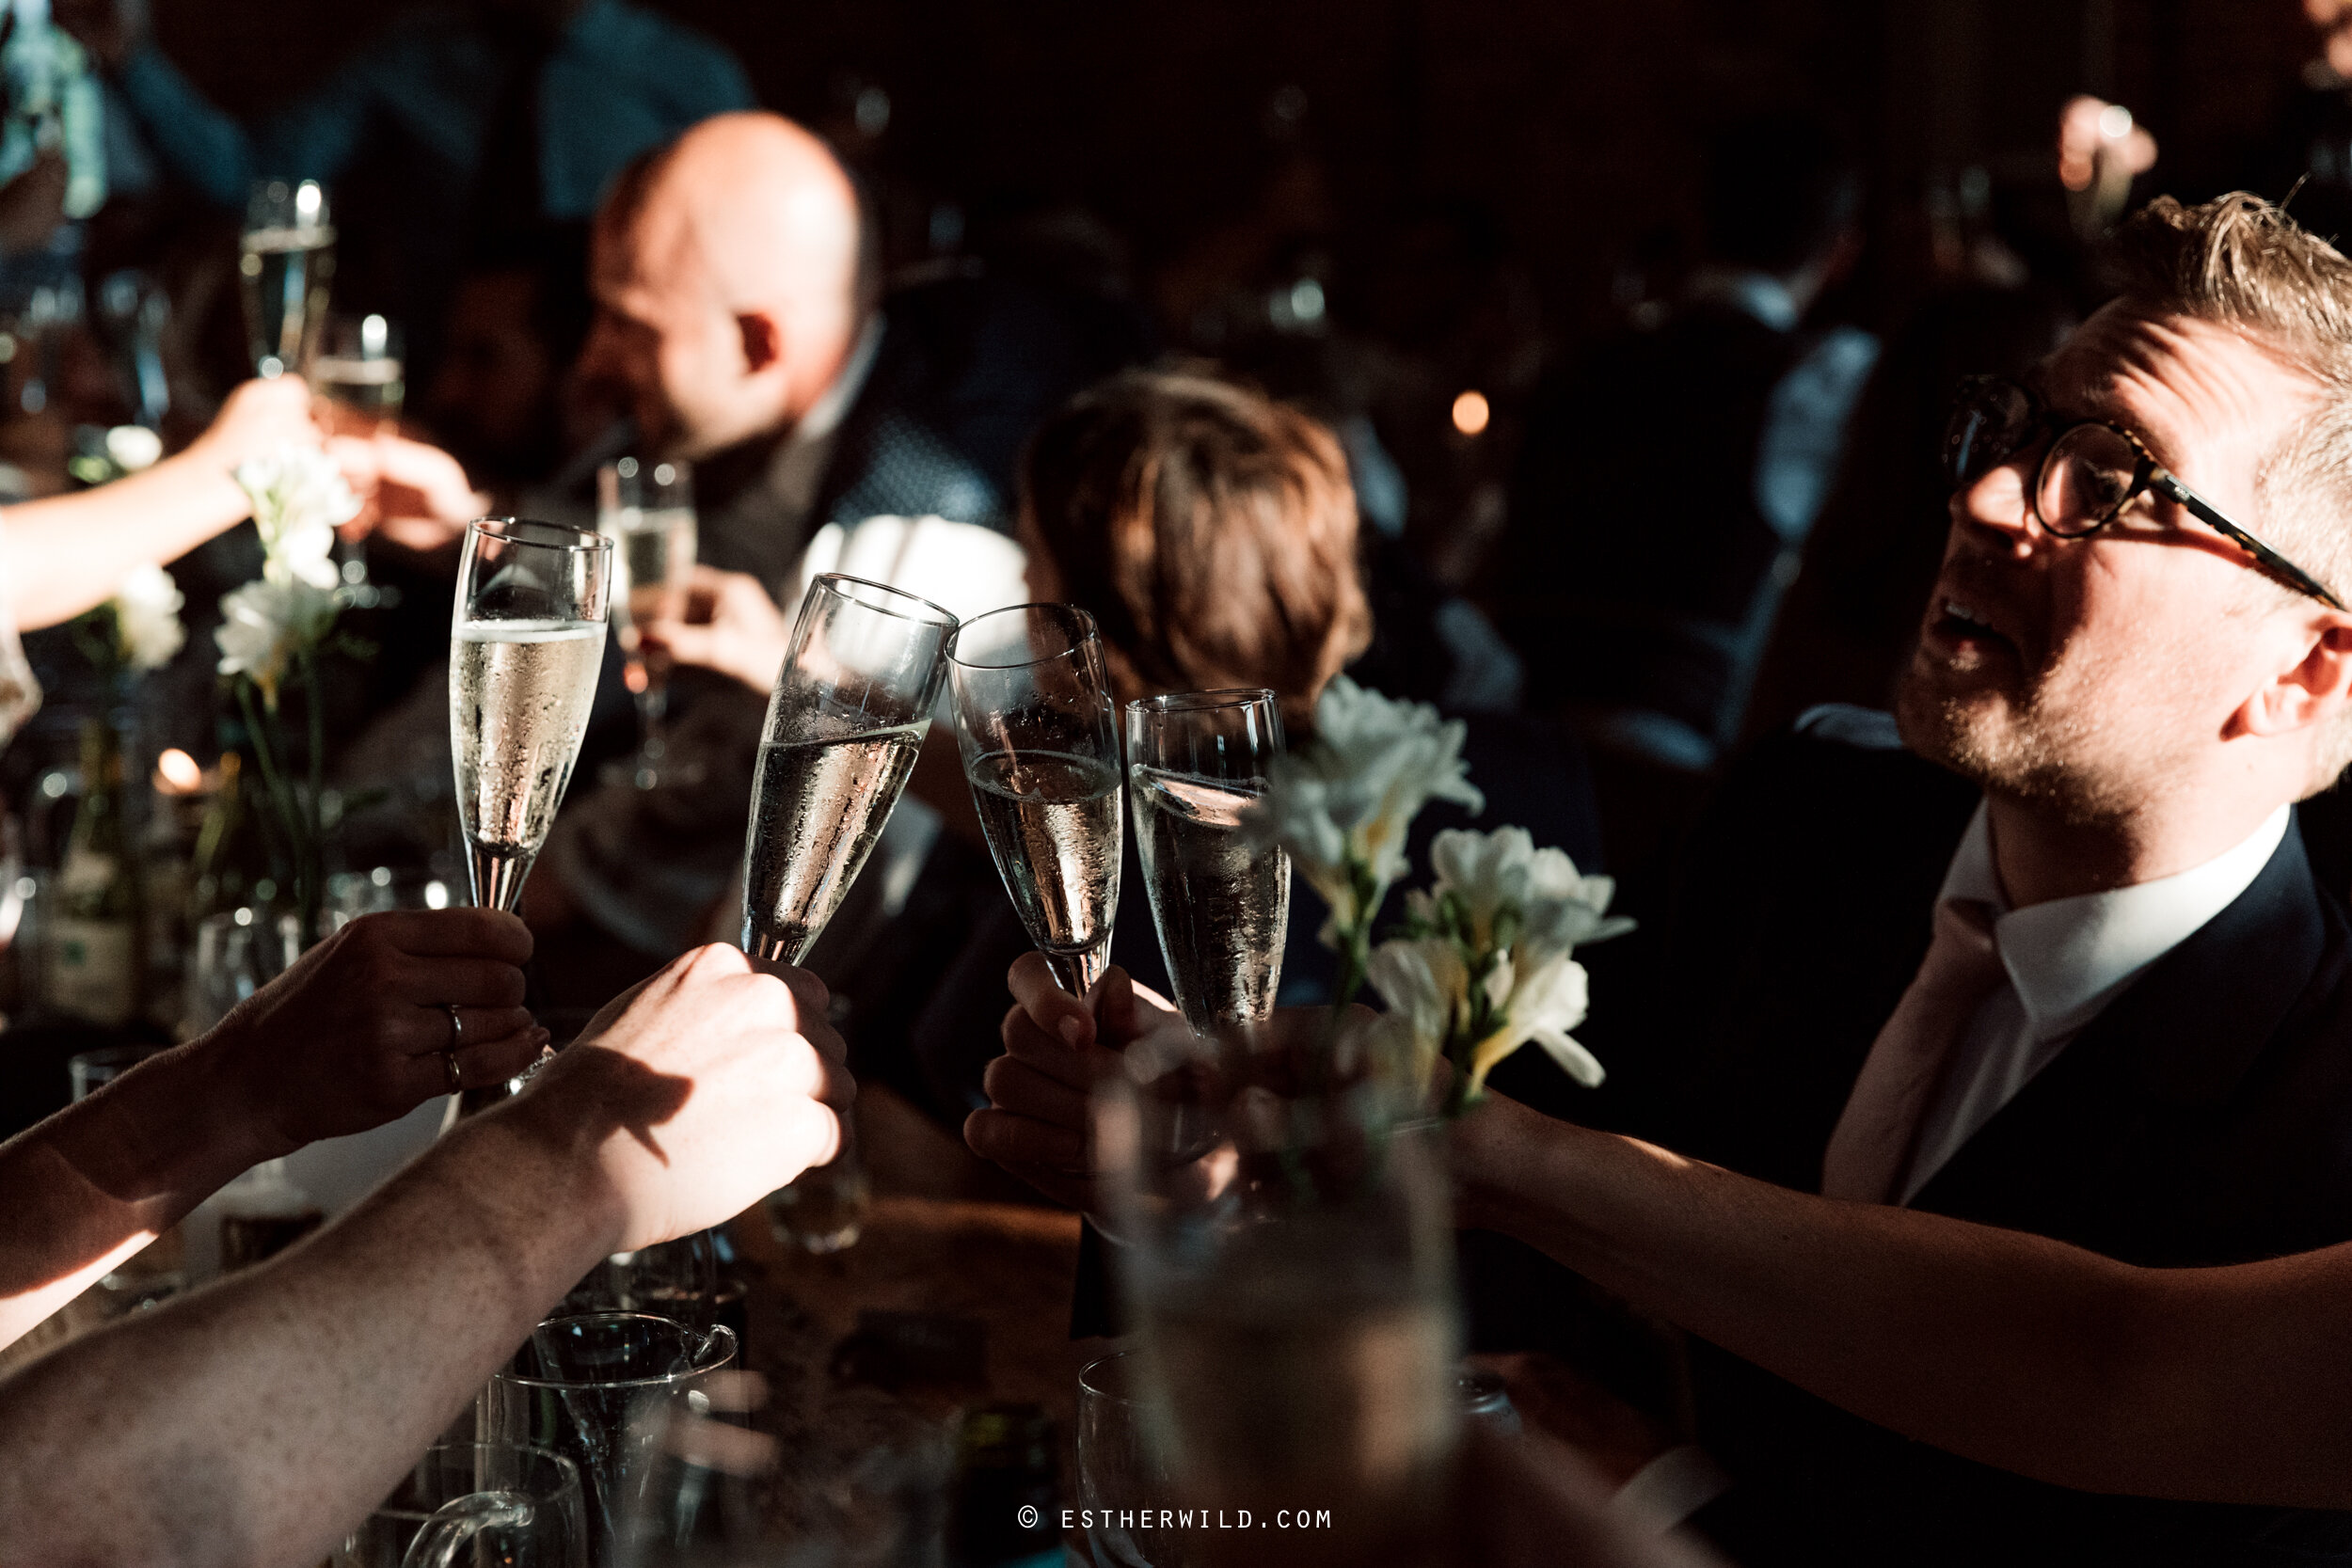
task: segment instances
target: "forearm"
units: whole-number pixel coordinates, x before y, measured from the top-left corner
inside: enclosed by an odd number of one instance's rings
[[[566,1289],[615,1243],[620,1213],[584,1133],[519,1101],[462,1126],[338,1224],[271,1262],[70,1344],[0,1386],[0,1451],[42,1455],[41,1464],[0,1468],[0,1536],[27,1560],[242,1564],[314,1562],[377,1501]]]
[[[2052,1241],[1895,1209],[1834,1202],[1734,1175],[1632,1140],[1574,1128],[1497,1099],[1464,1125],[1458,1146],[1470,1221],[1518,1237],[1631,1300],[1859,1415],[1969,1457],[2077,1487],[2213,1497],[2220,1433],[2199,1431],[2185,1411],[2236,1419],[2227,1403],[2245,1386],[2244,1405],[2259,1402],[2241,1372],[2221,1365],[2197,1325],[2227,1314],[2259,1281],[2241,1270],[2158,1272],[2134,1269]],[[2289,1336],[2277,1346],[2285,1362],[2296,1353]]]
[[[112,595],[134,567],[173,560],[247,516],[248,500],[227,467],[200,444],[147,470],[92,490],[24,502],[0,515],[6,529],[5,584],[19,626],[28,629],[56,624],[94,608]]]
[[[0,1346],[13,1341],[178,1220],[226,1181],[260,1160],[279,1152],[223,1080],[206,1042],[199,1041],[157,1057],[92,1096],[0,1145]]]

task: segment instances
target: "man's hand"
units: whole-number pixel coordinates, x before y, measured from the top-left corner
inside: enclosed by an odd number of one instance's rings
[[[838,1152],[854,1086],[846,1069],[846,1045],[825,1019],[827,990],[815,976],[794,969],[784,978],[756,973],[743,952],[714,944],[686,954],[605,1007],[578,1040],[539,1074],[514,1105],[516,1114],[547,1118],[563,1137],[580,1130],[596,1140],[596,1156],[620,1212],[614,1250],[632,1250],[723,1222]]]
[[[1115,966],[1107,970],[1085,1003],[1059,989],[1043,957],[1031,951],[1014,962],[1007,979],[1016,1002],[1001,1024],[1006,1053],[989,1064],[982,1083],[992,1103],[969,1116],[963,1129],[968,1146],[977,1154],[993,1161],[1055,1200],[1087,1212],[1099,1212],[1089,1106],[1093,1088],[1103,1073],[1116,1069],[1120,1049],[1180,1017],[1171,1005]]]
[[[370,437],[334,436],[326,443],[352,488],[363,499],[360,513],[341,531],[351,539],[376,533],[394,544],[425,555],[459,543],[467,524],[487,514],[492,503],[488,494],[476,490],[458,461],[441,449],[386,431]]]
[[[463,1085],[476,1086],[513,1078],[534,1060],[548,1037],[525,1008],[523,965],[533,946],[528,930],[511,914],[471,908],[376,913],[357,918],[303,956],[287,973],[238,1006],[189,1052],[211,1060],[225,1087],[222,1103],[244,1107],[267,1154],[283,1154],[315,1140],[359,1132],[386,1123],[451,1088],[442,1053],[458,1037],[463,1043],[453,1054]],[[463,1036],[453,1029],[448,1005],[455,1005]]]
[[[763,693],[771,689],[788,651],[790,625],[757,578],[746,574],[722,571],[697,564],[688,584],[681,619],[649,621],[640,631],[647,647],[666,651],[675,663],[704,667],[724,673]]]

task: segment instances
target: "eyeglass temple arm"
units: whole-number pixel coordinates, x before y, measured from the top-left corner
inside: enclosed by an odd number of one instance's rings
[[[2241,528],[2169,472],[2157,468],[2151,477],[2151,484],[2253,556],[2263,566],[2304,593],[2339,610],[2346,610],[2346,605],[2329,588]]]

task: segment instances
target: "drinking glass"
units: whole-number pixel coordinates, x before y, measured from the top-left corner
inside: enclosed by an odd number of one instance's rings
[[[704,1331],[664,1318],[642,1313],[603,1312],[548,1320],[538,1326],[506,1369],[494,1376],[483,1399],[484,1434],[491,1441],[546,1449],[567,1457],[580,1470],[586,1495],[590,1560],[603,1568],[617,1562],[618,1525],[639,1508],[652,1471],[660,1414],[670,1405],[691,1406],[698,1394],[707,1409],[711,1378],[733,1364],[739,1348],[733,1332],[723,1325]]]
[[[965,772],[991,852],[1023,925],[1066,990],[1083,996],[1106,965],[1118,901],[1122,826],[1120,767],[1113,705],[1102,645],[1090,614],[1071,605],[1031,604],[995,610],[960,627],[949,655]]]
[[[1136,700],[1126,705],[1128,780],[1141,869],[1176,1002],[1196,1031],[1261,1021],[1270,1014],[1279,989],[1289,912],[1290,863],[1280,847],[1252,847],[1239,832],[1242,816],[1262,798],[1284,741],[1276,693],[1261,689],[1188,692]]]
[[[1148,1396],[1164,1414],[1165,1456],[1173,1493],[1192,1505],[1261,1517],[1307,1498],[1331,1510],[1332,1527],[1311,1543],[1317,1560],[1416,1563],[1438,1560],[1450,1508],[1462,1412],[1457,1387],[1459,1321],[1452,1275],[1451,1202],[1442,1168],[1443,1130],[1378,1071],[1371,1027],[1315,1010],[1278,1010],[1263,1023],[1227,1027],[1210,1039],[1179,1023],[1133,1043],[1096,1094],[1095,1142],[1111,1199],[1110,1217]],[[1276,1538],[1248,1529],[1217,1538],[1218,1560],[1275,1560]]]
[[[158,1234],[155,1240],[102,1276],[86,1295],[80,1310],[98,1322],[110,1320],[157,1304],[185,1290],[189,1284],[184,1222],[177,1222]],[[126,1045],[92,1050],[71,1057],[67,1063],[72,1100],[77,1102],[167,1048],[160,1045]]]
[[[468,526],[451,623],[450,716],[457,797],[474,904],[510,911],[553,822],[587,727],[603,655],[613,544],[599,534],[560,524],[487,517]]]
[[[718,1307],[719,1284],[716,1243],[712,1231],[706,1229],[665,1243],[607,1257],[577,1283],[550,1316],[564,1317],[619,1311],[648,1314],[676,1322],[698,1331],[709,1328]]]
[[[929,601],[863,579],[830,574],[816,578],[803,602],[765,721],[745,851],[742,947],[758,965],[798,964],[816,942],[866,862],[915,763],[944,681],[944,650],[959,624],[952,614]]]
[[[252,185],[240,243],[239,272],[251,358],[257,374],[267,379],[311,363],[329,298],[336,237],[324,187],[315,180],[269,179]]]
[[[1080,1370],[1077,1453],[1087,1538],[1098,1568],[1183,1568],[1205,1559],[1196,1542],[1188,1553],[1186,1532],[1120,1516],[1160,1507],[1179,1496],[1169,1478],[1164,1453],[1167,1416],[1164,1404],[1154,1398],[1140,1353],[1129,1349],[1097,1359]]]
[[[641,789],[657,784],[664,751],[670,660],[666,653],[643,647],[640,629],[646,622],[682,617],[686,588],[697,556],[697,529],[690,466],[682,461],[652,461],[627,455],[598,468],[598,529],[616,543],[614,625],[626,661],[625,679],[639,710],[641,742],[633,777]]]
[[[330,1568],[447,1568],[493,1561],[510,1568],[587,1568],[587,1520],[580,1475],[571,1461],[544,1449],[503,1444],[448,1445],[429,1449],[390,1495],[346,1540],[330,1560]]]
[[[314,394],[324,402],[319,414],[329,434],[366,437],[396,426],[405,402],[404,336],[398,325],[380,313],[357,316],[331,313],[325,318],[314,356],[308,362],[307,375]]]

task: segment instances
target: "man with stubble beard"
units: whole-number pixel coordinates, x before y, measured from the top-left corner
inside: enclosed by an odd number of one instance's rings
[[[1674,909],[1617,979],[1597,970],[1590,1042],[1629,1083],[1629,1129],[1737,1171],[1852,1202],[1894,1204],[2051,1236],[2144,1266],[2232,1263],[2352,1238],[2352,979],[2344,911],[2312,879],[2293,806],[2330,784],[2352,756],[2352,621],[2330,585],[2352,581],[2352,264],[2265,203],[2236,196],[2193,209],[2159,200],[2124,226],[2114,249],[2122,292],[2022,385],[1980,380],[1958,390],[1947,442],[1951,532],[1894,715],[1823,708],[1735,770],[1695,838]],[[1737,1481],[1699,1520],[1742,1563],[2242,1562],[2352,1559],[2352,1516],[2103,1497],[2029,1481],[1906,1441],[1702,1344],[1692,1366],[1699,1437]],[[1491,1149],[1464,1163],[1471,1215],[1509,1231],[1520,1165]]]
[[[2294,808],[2352,759],[2352,620],[2331,585],[2352,583],[2352,263],[2265,203],[2240,195],[2192,209],[2156,201],[2116,236],[2120,293],[2024,385],[1982,381],[1961,388],[1948,434],[1951,533],[1895,714],[1820,708],[1733,769],[1692,840],[1673,909],[1634,937],[1592,955],[1594,1017],[1578,1031],[1613,1073],[1599,1094],[1554,1088],[1536,1064],[1499,1086],[1569,1119],[1629,1130],[1685,1155],[1848,1204],[1895,1205],[2051,1237],[2142,1267],[2221,1265],[2352,1239],[2352,937],[2337,900],[2314,882]],[[1899,1437],[1707,1345],[1693,1345],[1690,1396],[1697,1437],[1732,1480],[1692,1520],[1741,1564],[2275,1563],[2352,1560],[2352,1514],[2106,1497],[2027,1480]],[[1511,1235],[1613,1280],[1639,1275],[1650,1244],[1565,1158],[1583,1134],[1501,1101],[1458,1123],[1454,1167],[1465,1224]],[[1086,1143],[1054,1108],[1119,1040],[1086,1019],[1073,1048],[1057,1044],[1078,1005],[1027,987],[967,1138],[1010,1167],[1086,1174]],[[1741,1275],[1699,1303],[1737,1304],[1756,1283]]]

